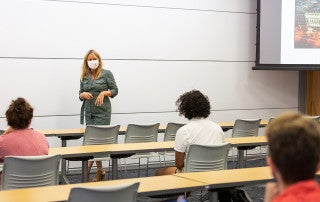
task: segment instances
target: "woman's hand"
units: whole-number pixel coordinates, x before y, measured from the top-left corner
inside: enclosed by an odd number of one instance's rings
[[[93,97],[91,93],[87,92],[83,92],[80,94],[80,98],[85,99],[92,99]]]
[[[101,106],[103,103],[105,95],[106,96],[111,96],[112,94],[109,90],[107,91],[102,91],[97,98],[95,102],[96,107],[97,106]]]

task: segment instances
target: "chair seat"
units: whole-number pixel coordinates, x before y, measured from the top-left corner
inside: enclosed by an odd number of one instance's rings
[[[153,142],[157,142],[158,131],[160,123],[156,123],[154,124],[149,124],[145,125],[137,124],[128,124],[125,136],[125,143],[132,143]],[[147,176],[148,174],[148,170],[149,158],[155,157],[159,157],[159,161],[160,163],[160,158],[158,153],[156,152],[149,152],[145,153],[137,153],[127,158],[130,159],[139,159],[139,164],[138,162],[139,167],[138,172],[138,177],[140,177],[140,168],[141,158],[146,158],[147,160]],[[126,166],[130,164],[125,163],[125,167]]]
[[[113,144],[117,144],[118,140],[118,136],[120,127],[120,125],[87,125],[83,137],[83,145],[92,145]],[[103,154],[99,155],[96,155],[88,157],[73,158],[69,158],[65,160],[69,160],[68,163],[69,164],[69,161],[82,161],[87,160],[92,162],[93,161],[109,161],[109,168],[110,166],[110,159],[111,161],[110,155]],[[69,169],[73,169],[68,166],[68,169],[66,173],[68,173]],[[91,168],[90,166],[89,171],[90,173]]]
[[[251,137],[258,136],[261,119],[236,119],[232,132],[231,136],[234,137]],[[238,151],[246,151],[245,159],[244,162],[246,162],[247,156],[247,150],[251,150],[256,148],[256,146],[239,146],[241,147],[237,147]],[[242,160],[238,154],[237,158],[239,167],[242,167],[243,165],[243,158]]]
[[[239,150],[251,150],[256,148],[256,146],[241,146],[236,148]]]

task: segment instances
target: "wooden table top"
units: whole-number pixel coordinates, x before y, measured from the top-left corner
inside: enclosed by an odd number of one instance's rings
[[[235,147],[242,146],[253,146],[266,145],[268,144],[266,136],[254,136],[250,137],[244,137],[230,138],[226,138],[225,141],[229,143],[231,143],[231,145]]]
[[[51,148],[49,148],[49,154],[51,155],[60,154],[67,158],[74,157],[80,157],[93,155],[118,154],[136,153],[143,152],[153,152],[173,150],[174,146],[174,141],[169,141],[167,142],[154,142],[138,143],[116,144],[97,145],[77,146]],[[267,145],[267,140],[265,136],[259,136],[257,137],[253,137],[231,138],[226,138],[226,142],[230,142],[232,146],[236,147],[237,146],[260,145]]]
[[[83,135],[84,131],[85,133],[85,128],[76,128],[72,129],[61,129],[43,130],[37,130],[40,132],[44,134],[48,137],[53,136],[62,136],[79,135]],[[221,123],[217,123],[223,128],[226,129],[230,129],[233,127],[234,123],[235,122],[219,122]],[[124,134],[126,132],[127,126],[121,126],[119,132],[120,134]],[[264,127],[268,124],[268,120],[261,120],[260,125],[260,127]],[[159,132],[164,132],[166,128],[166,124],[159,126]]]
[[[172,193],[178,193],[187,191],[198,190],[206,188],[212,189],[217,188],[230,187],[264,183],[273,179],[271,172],[270,167],[256,167],[254,168],[247,168],[227,170],[213,171],[202,172],[184,173],[164,176],[136,178],[118,180],[104,181],[93,183],[83,183],[63,185],[41,187],[0,191],[0,196],[1,202],[38,202],[61,201],[67,201],[71,188],[76,187],[99,186],[108,186],[136,182],[141,182],[138,190],[139,196],[158,195]],[[320,171],[317,172],[317,177],[320,177]]]
[[[64,156],[71,157],[78,157],[91,155],[96,154],[96,155],[105,154],[122,154],[142,152],[152,152],[168,150],[173,150],[174,144],[173,140],[169,142],[154,142],[138,143],[116,144],[97,145],[77,146],[67,147],[49,148],[49,154],[51,155],[60,154]]]
[[[187,179],[171,175],[166,176],[151,177],[135,178],[119,180],[104,181],[92,183],[83,183],[63,185],[41,187],[11,190],[4,191],[0,191],[0,196],[1,202],[38,202],[61,201],[67,201],[70,191],[72,187],[102,186],[106,186],[129,183],[136,182],[141,182],[138,190],[139,196],[150,195],[154,195],[170,193],[178,193],[187,191],[198,190],[205,188],[206,184],[200,182]]]
[[[215,171],[202,172],[180,173],[174,175],[184,178],[208,184],[210,185],[209,188],[220,188],[236,186],[242,186],[252,184],[256,184],[265,183],[273,179],[272,173],[271,172],[270,167],[255,167],[253,168],[247,168],[235,169]]]
[[[217,188],[222,188],[240,186],[246,186],[254,184],[263,184],[269,181],[274,180],[271,169],[268,165],[264,167],[256,167],[248,168],[234,169],[214,171],[184,173],[174,174],[176,176],[187,179],[197,181],[203,183],[208,184],[208,188],[212,189]],[[320,176],[320,170],[315,174],[318,179]]]

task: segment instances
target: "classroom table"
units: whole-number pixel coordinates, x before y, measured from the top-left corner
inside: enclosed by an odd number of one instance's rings
[[[251,146],[265,146],[268,144],[266,136],[252,136],[250,137],[246,137],[230,138],[226,138],[226,142],[229,142],[234,147]],[[238,149],[238,158],[237,162],[238,164],[238,168],[243,168],[244,166],[244,150]]]
[[[67,140],[78,139],[82,137],[85,131],[85,128],[78,128],[76,129],[66,129],[46,130],[40,130],[38,131],[44,134],[48,137],[57,137],[61,139],[61,146],[66,148],[67,144]],[[61,165],[61,173],[62,181],[68,183],[68,180],[66,176],[66,160],[62,158]],[[226,131],[233,128],[234,122],[221,122],[219,123],[218,123],[222,128],[225,132]],[[243,161],[244,151],[242,151],[238,150],[238,161],[239,167],[243,167]],[[125,126],[121,126],[119,132],[119,134],[125,134],[127,127]],[[160,125],[159,128],[158,132],[161,133],[165,132],[166,125]],[[268,124],[268,120],[261,120],[260,125],[260,127],[264,127]],[[82,168],[84,169],[83,165]],[[83,171],[86,172],[88,171]]]
[[[139,143],[117,144],[95,145],[77,146],[69,147],[49,148],[49,155],[61,154],[62,158],[85,157],[93,158],[95,156],[110,154],[112,159],[112,179],[117,179],[117,174],[118,166],[117,155],[127,154],[131,154],[145,152],[173,151],[174,141],[170,141],[166,142],[155,142]],[[267,143],[265,136],[260,136],[256,137],[252,137],[232,138],[226,138],[226,142],[230,142],[232,147],[243,146],[262,145],[266,145]],[[85,158],[82,163],[82,168],[83,180],[86,181],[87,171],[87,161]],[[243,153],[239,153],[238,155],[243,155]]]
[[[1,202],[38,202],[61,201],[67,201],[71,188],[76,187],[108,186],[122,184],[127,183],[140,182],[138,192],[138,196],[147,196],[180,193],[204,189],[207,185],[204,183],[184,178],[171,175],[165,176],[159,176],[138,178],[134,178],[118,180],[107,181],[103,181],[92,183],[85,183],[62,185],[31,188],[0,191],[0,196]]]
[[[72,129],[62,129],[42,130],[37,130],[42,133],[47,137],[58,137],[60,138],[62,142],[61,146],[66,146],[66,140],[68,140],[68,138],[73,139],[78,139],[82,137],[85,131],[85,128],[76,128]],[[221,122],[219,123],[218,123],[222,128],[225,131],[229,130],[233,128],[234,122]],[[165,132],[166,126],[166,125],[161,124],[159,127],[158,132],[161,133]],[[121,126],[119,132],[120,136],[122,134],[125,134],[127,127],[125,126]],[[268,124],[268,120],[261,120],[260,125],[260,127],[264,127]]]
[[[70,140],[80,139],[83,135],[85,131],[85,128],[79,128],[75,129],[64,129],[44,130],[37,130],[43,134],[45,134],[46,137],[57,137],[61,139],[61,147],[67,147],[67,141]],[[66,176],[66,160],[64,159],[62,159],[61,164],[61,181],[66,182],[64,183],[69,183],[69,181]],[[119,134],[124,134],[127,128],[128,127],[121,126],[119,130]],[[160,132],[163,129],[159,127]],[[81,167],[84,169],[84,166]],[[84,171],[85,173],[88,171]],[[81,162],[84,163],[84,161]]]
[[[270,181],[274,179],[271,169],[268,165],[264,167],[244,168],[239,169],[221,170],[217,171],[197,172],[184,173],[174,174],[175,176],[208,184],[207,188],[209,191],[209,201],[216,201],[218,197],[214,194],[215,190],[223,188],[228,188],[246,186],[256,184],[263,184]],[[316,174],[318,179],[320,175],[320,170]]]
[[[233,169],[227,170],[212,171],[202,172],[195,172],[185,173],[173,174],[176,176],[208,184],[209,196],[209,201],[217,201],[217,196],[215,191],[218,189],[245,186],[255,184],[262,184],[272,180],[273,178],[270,167],[256,167],[252,168]]]
[[[93,158],[95,155],[98,156],[110,154],[112,159],[112,179],[117,179],[118,160],[118,155],[127,154],[132,154],[142,152],[157,152],[162,151],[173,150],[174,142],[170,141],[171,142],[157,142],[139,143],[117,144],[95,145],[77,146],[71,147],[49,148],[49,154],[51,155],[60,154],[63,158],[86,157]],[[86,181],[88,169],[87,164],[87,160],[88,159],[84,158],[82,162],[82,166],[83,180]]]
[[[46,137],[57,137],[61,139],[61,147],[67,147],[67,141],[70,140],[81,139],[79,138],[83,137],[85,130],[85,128],[77,128],[73,129],[63,129],[43,130],[37,130],[43,134],[45,134]],[[66,176],[66,160],[64,159],[62,159],[61,164],[61,177],[63,182],[68,183],[69,181]],[[121,126],[119,130],[119,135],[125,134],[127,127],[125,126]],[[160,125],[158,131],[159,132],[164,132],[166,126],[164,125]],[[81,167],[84,169],[84,166]],[[81,162],[84,163],[84,161]],[[83,171],[86,172],[88,171]]]
[[[61,146],[63,147],[67,146],[67,140],[75,139],[79,139],[80,138],[84,135],[85,129],[86,128],[74,128],[72,129],[61,129],[43,130],[38,130],[39,132],[43,134],[47,137],[57,137],[61,139]],[[121,126],[119,130],[119,135],[122,135],[126,133],[127,127],[125,126]],[[166,125],[160,125],[158,131],[160,133],[164,132],[166,127]]]
[[[201,172],[181,173],[172,175],[148,177],[124,179],[120,180],[103,181],[92,183],[82,183],[63,185],[50,186],[0,191],[0,196],[1,202],[38,202],[61,201],[67,201],[71,188],[75,187],[104,186],[115,185],[127,183],[140,182],[140,185],[138,191],[138,196],[150,196],[185,192],[199,190],[208,189],[210,194],[210,201],[214,200],[213,196],[213,192],[220,188],[228,188],[265,183],[274,179],[271,172],[270,167],[257,167],[253,168],[247,168]],[[316,175],[318,179],[320,176],[320,171],[319,170]]]

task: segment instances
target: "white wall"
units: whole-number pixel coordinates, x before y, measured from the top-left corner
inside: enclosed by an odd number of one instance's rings
[[[5,112],[11,100],[19,96],[25,97],[35,108],[35,116],[32,127],[38,129],[75,128],[80,127],[79,116],[81,103],[78,99],[79,81],[82,59],[88,49],[96,49],[103,57],[105,66],[113,72],[119,88],[119,95],[112,100],[113,111],[111,124],[143,123],[155,122],[166,123],[170,121],[186,121],[175,112],[175,101],[181,93],[196,88],[208,95],[213,105],[212,121],[232,121],[238,118],[259,118],[266,119],[286,110],[298,110],[298,73],[285,71],[253,71],[255,52],[256,1],[248,0],[201,1],[195,0],[89,0],[65,1],[25,0],[11,0],[0,2],[0,66],[1,72],[0,87],[0,128],[6,128]],[[60,140],[50,137],[50,146],[60,146]]]

